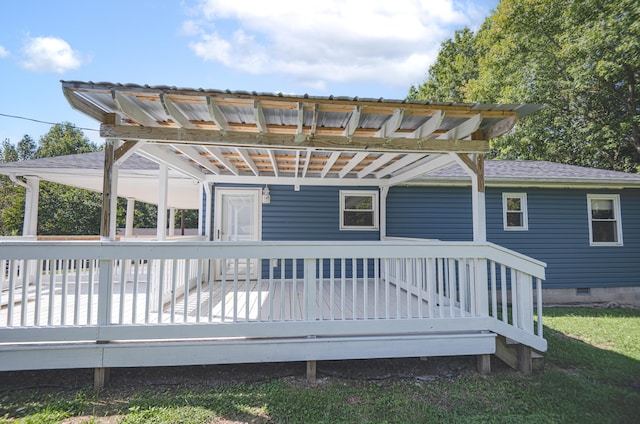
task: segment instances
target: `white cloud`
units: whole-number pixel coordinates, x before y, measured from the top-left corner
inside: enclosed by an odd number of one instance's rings
[[[184,23],[183,32],[195,38],[189,45],[193,52],[204,60],[219,62],[230,68],[253,74],[282,73],[320,89],[330,82],[374,81],[397,86],[408,86],[423,79],[428,67],[436,57],[439,45],[445,39],[453,36],[453,30],[467,26],[477,26],[489,10],[480,10],[469,0],[367,0],[269,0],[199,0],[196,13],[198,17]]]
[[[26,70],[37,72],[53,72],[62,74],[67,71],[79,68],[84,61],[79,53],[73,50],[69,44],[64,40],[56,37],[35,37],[27,39],[22,51],[25,59],[20,63]]]
[[[9,51],[4,48],[4,47],[0,45],[0,58],[3,58],[9,56]]]

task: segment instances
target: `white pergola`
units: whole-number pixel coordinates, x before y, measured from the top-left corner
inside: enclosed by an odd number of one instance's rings
[[[489,140],[509,131],[518,119],[539,109],[537,104],[465,104],[396,100],[301,96],[265,93],[194,89],[69,81],[62,81],[63,92],[71,106],[100,122],[100,135],[106,139],[103,181],[103,206],[102,235],[106,240],[115,238],[115,208],[118,190],[118,168],[123,161],[135,152],[159,164],[159,220],[164,220],[169,168],[203,185],[209,198],[211,184],[219,183],[304,185],[377,186],[381,188],[383,203],[388,188],[458,162],[472,178],[474,241],[485,241],[484,156],[490,149]]]

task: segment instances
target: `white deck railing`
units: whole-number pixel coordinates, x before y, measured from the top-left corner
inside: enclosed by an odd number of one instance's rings
[[[544,264],[490,243],[395,240],[379,242],[263,242],[240,243],[182,242],[0,242],[1,291],[0,308],[0,343],[161,339],[236,337],[305,337],[320,335],[388,334],[434,331],[494,331],[540,350],[547,350],[542,335],[541,304],[541,282],[544,278]]]

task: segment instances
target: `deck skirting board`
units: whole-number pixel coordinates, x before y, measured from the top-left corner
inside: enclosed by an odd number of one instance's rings
[[[87,368],[147,366],[166,366],[299,361],[415,357],[493,354],[495,350],[495,334],[486,332],[439,334],[419,334],[400,336],[332,337],[277,339],[162,342],[136,342],[99,344],[29,345],[0,350],[0,371],[36,369]]]

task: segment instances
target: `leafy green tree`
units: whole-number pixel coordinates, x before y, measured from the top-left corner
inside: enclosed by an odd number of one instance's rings
[[[451,102],[464,102],[466,98],[467,82],[478,77],[478,59],[480,55],[477,49],[475,35],[468,27],[455,32],[454,38],[442,43],[436,62],[429,69],[428,73],[429,77],[423,84],[417,87],[411,86],[409,93],[409,99],[433,100]]]
[[[29,135],[24,135],[22,139],[18,143],[16,148],[19,160],[28,160],[34,157],[35,155],[37,145]]]
[[[502,0],[495,13],[488,18],[473,37],[457,37],[444,43],[437,63],[431,67],[429,76],[422,86],[410,89],[410,97],[472,102],[501,103],[527,102],[545,104],[545,109],[519,122],[514,131],[493,141],[494,153],[497,158],[550,160],[579,165],[628,171],[636,171],[640,164],[640,103],[638,82],[640,78],[640,4],[635,0]],[[476,75],[459,65],[460,56],[452,52],[470,51],[476,56],[467,63],[477,63]],[[448,78],[446,68],[453,70],[456,78]],[[443,95],[450,92],[463,94],[457,97]],[[450,84],[460,84],[452,91]],[[470,44],[474,48],[464,50]]]
[[[48,133],[42,136],[39,141],[39,145],[34,157],[39,158],[59,156],[81,153],[94,152],[99,150],[98,147],[87,138],[82,131],[69,122],[65,122],[61,124],[56,124],[50,129]]]

